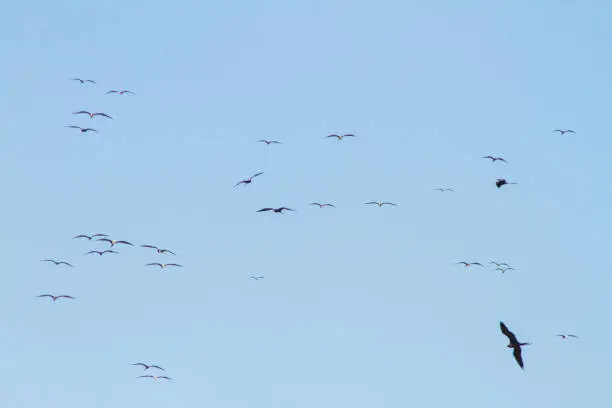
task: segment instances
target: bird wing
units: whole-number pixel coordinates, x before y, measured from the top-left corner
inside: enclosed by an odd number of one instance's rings
[[[156,368],[160,370],[165,371],[165,369],[163,369],[163,368],[156,365],[151,365],[150,368]]]
[[[170,264],[166,264],[166,266],[170,266],[183,267],[183,266],[178,264],[172,263],[168,263]]]
[[[135,363],[131,365],[136,366],[141,366],[145,367],[146,370],[149,366],[143,363]]]
[[[250,178],[254,178],[260,175],[264,174],[264,172],[261,172],[257,173]]]
[[[572,130],[568,129],[568,130],[565,131],[569,133],[575,134],[576,133]]]
[[[91,237],[90,236],[81,234],[82,235],[78,235],[74,237],[73,238],[73,239],[80,238],[88,238],[86,239],[90,240],[93,238]]]
[[[497,157],[497,160],[507,163],[507,161],[503,158],[499,157],[498,159]]]
[[[156,378],[160,379],[158,378],[163,378],[169,380],[173,380],[169,377],[165,376],[159,376]]]
[[[353,134],[344,134],[343,137],[357,137]]]
[[[83,129],[80,127],[75,125],[71,125],[69,126],[63,126],[66,128],[70,128]]]
[[[114,119],[112,117],[104,113],[94,113],[93,117],[94,116],[102,116],[110,119]]]
[[[160,249],[161,253],[169,253],[173,255],[177,255],[175,253],[170,250],[166,249],[161,249],[161,251]]]
[[[335,207],[335,205],[328,203],[327,204],[323,204],[327,206],[328,206],[336,208]]]
[[[282,207],[278,209],[281,210],[279,211],[285,210],[292,211],[296,211],[292,209],[287,207]]]
[[[93,233],[92,238],[95,237],[99,237],[97,236],[105,237],[109,235],[106,234],[96,233],[98,234],[94,234]]]
[[[122,243],[120,244],[126,244],[131,246],[135,246],[131,243],[126,241],[120,240],[121,241],[117,241],[116,244]]]
[[[245,180],[241,180],[241,181],[235,184],[234,187],[235,187],[243,183],[247,183],[246,182]]]
[[[477,262],[473,262],[470,264],[475,265],[483,266],[481,263]]]
[[[493,160],[493,157],[489,155],[490,156],[485,156],[481,158],[485,159],[489,159]]]
[[[98,251],[92,250],[84,254],[85,255],[93,253],[97,253],[100,254],[100,252]]]
[[[95,129],[91,128],[86,128],[81,130],[85,131],[84,132],[90,131],[99,132]]]
[[[263,142],[268,143],[268,141],[266,140],[258,140],[255,142]]]
[[[139,245],[142,247],[150,248],[155,249],[159,249],[155,246],[151,245]]]
[[[101,239],[97,239],[97,241],[102,241],[112,243],[112,240],[111,240],[107,238],[99,238]]]
[[[115,90],[111,90],[106,93],[107,94],[115,93],[119,92]]]
[[[382,202],[382,205],[386,205],[385,204],[396,206],[397,204],[389,202]]]
[[[261,212],[273,210],[273,208],[262,208],[262,209],[255,211],[257,212]]]
[[[63,261],[62,261],[57,264],[64,264],[71,267],[75,267],[73,265],[67,262]]]
[[[502,333],[508,337],[510,341],[511,344],[518,344],[518,340],[517,340],[515,335],[511,332],[503,322],[500,322],[500,326]]]
[[[578,336],[571,334],[566,335],[569,337],[578,338],[580,338]]]
[[[58,296],[56,297],[58,298],[62,298],[73,299],[75,298],[69,295],[60,295]]]
[[[555,130],[552,131],[554,132],[558,132],[563,133],[563,131],[559,129],[555,129]]]
[[[91,113],[87,111],[81,110],[82,111],[73,112],[73,114],[86,114],[91,115]]]
[[[156,266],[163,267],[161,263],[150,263],[148,264],[144,265],[146,266]]]
[[[119,253],[113,250],[105,250],[101,252],[104,253]]]
[[[95,83],[93,84],[97,83],[93,80],[88,79],[84,81],[86,82]]]
[[[271,141],[268,143],[282,144],[281,142],[277,141]]]
[[[323,138],[328,138],[333,137],[340,138],[340,136],[336,134],[333,134],[326,136]]]
[[[524,369],[524,366],[522,358],[522,351],[520,347],[514,347],[513,354],[518,364],[521,368],[522,369]]]
[[[42,294],[44,295],[39,295],[37,296],[38,298],[47,297],[53,298],[53,295],[47,294]]]
[[[138,378],[154,378],[154,376],[152,375],[143,375],[141,376],[136,377]]]
[[[368,202],[364,203],[365,205],[372,204],[379,204],[377,202],[371,201],[373,202]]]

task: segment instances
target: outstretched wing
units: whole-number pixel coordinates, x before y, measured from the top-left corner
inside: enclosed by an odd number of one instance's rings
[[[64,264],[70,267],[74,267],[73,265],[67,262],[63,261],[62,261],[57,264]]]
[[[522,351],[520,347],[514,347],[513,356],[514,354],[515,359],[520,367],[522,368],[520,369],[524,369],[524,365],[522,357]]]
[[[474,265],[483,266],[481,263],[477,262],[472,262],[471,265]]]
[[[169,253],[173,255],[177,255],[175,253],[170,250],[166,249],[161,249],[160,252],[163,253]]]
[[[261,172],[257,173],[250,178],[254,178],[260,175],[264,174],[264,172]]]
[[[263,212],[273,210],[273,208],[262,208],[262,209],[255,211],[258,212]]]
[[[73,112],[73,114],[84,114],[91,115],[91,113],[87,111],[81,110],[82,111]]]
[[[150,263],[145,265],[146,266],[157,266],[162,267],[164,266],[160,263]]]
[[[165,371],[165,369],[156,365],[151,365],[150,368],[156,368],[160,370]]]
[[[172,263],[168,263],[170,264],[166,264],[166,266],[170,266],[183,267],[183,266],[178,264]]]
[[[500,326],[502,333],[508,337],[510,341],[511,344],[515,344],[518,345],[518,340],[517,340],[515,335],[511,332],[503,322],[500,322]]]
[[[112,117],[104,113],[94,113],[93,116],[102,116],[110,119],[114,119]]]
[[[136,366],[142,366],[146,369],[150,368],[149,367],[149,366],[143,363],[136,363],[131,365]]]
[[[397,204],[389,202],[382,202],[382,205],[386,205],[384,204],[396,206]]]
[[[155,246],[151,245],[139,245],[142,247],[155,249],[159,249]]]
[[[69,295],[60,295],[58,296],[56,297],[58,298],[62,298],[73,299],[75,298]]]
[[[235,187],[243,183],[247,184],[246,183],[246,182],[245,180],[241,180],[241,181],[235,184],[234,187]]]
[[[41,295],[36,296],[39,298],[48,297],[52,298],[55,296],[48,294],[45,294]]]
[[[132,246],[135,246],[131,243],[126,241],[120,240],[121,241],[116,241],[116,244],[124,244]]]
[[[569,337],[576,338],[580,338],[578,336],[571,334],[566,335]]]
[[[292,211],[296,211],[292,209],[287,207],[282,207],[278,209],[281,211],[283,210]]]

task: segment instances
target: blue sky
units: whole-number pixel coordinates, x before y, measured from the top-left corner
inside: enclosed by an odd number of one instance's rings
[[[611,240],[608,102],[611,91],[611,6],[605,1],[426,2],[406,1],[181,1],[170,4],[114,0],[35,2],[7,4],[0,18],[0,41],[5,63],[0,65],[1,149],[4,281],[0,288],[3,408],[29,408],[52,402],[65,408],[145,405],[149,407],[407,407],[608,407],[609,345],[610,275],[608,256]],[[98,232],[135,243],[171,248],[178,256],[163,256],[144,248],[118,247],[118,256],[82,256],[106,245],[70,239],[77,234]],[[529,346],[524,351],[526,371],[520,372],[498,328],[501,319]],[[453,265],[460,260],[509,261],[517,270],[504,273]],[[132,362],[159,363],[173,383],[136,380],[143,373]],[[154,261],[178,262],[186,267],[162,271],[143,265]],[[288,206],[298,211],[282,215],[255,212],[265,206]],[[114,120],[71,115],[82,109],[109,113]],[[75,301],[36,299],[40,293],[72,294]],[[237,181],[260,171],[266,173],[244,188],[231,188]],[[54,267],[39,260],[50,257],[70,261],[76,268]],[[321,138],[329,133],[352,133],[358,137],[339,142]],[[82,134],[63,125],[93,126],[100,132]],[[371,200],[393,201],[398,207],[364,207]],[[577,333],[581,339],[565,342],[553,336],[561,332]],[[493,184],[498,176],[519,183],[498,189]],[[487,154],[504,156],[509,164],[481,160]],[[105,95],[106,90],[131,89],[136,95]],[[335,203],[336,209],[308,207],[314,201]],[[85,86],[67,79],[77,76],[98,81]],[[576,135],[551,133],[556,128],[574,128]],[[254,142],[264,137],[283,142],[270,146]],[[454,187],[455,193],[437,193],[435,187]]]

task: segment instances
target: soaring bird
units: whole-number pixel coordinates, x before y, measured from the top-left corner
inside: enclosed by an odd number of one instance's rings
[[[44,295],[39,295],[36,297],[40,298],[47,297],[52,298],[53,302],[60,298],[75,299],[74,297],[67,295],[58,295],[42,294]]]
[[[562,135],[566,133],[576,134],[575,133],[573,130],[569,129],[564,129],[566,130],[560,129],[556,129],[552,131],[554,132],[558,132]]]
[[[463,261],[455,263],[458,264],[462,264],[466,267],[469,267],[475,265],[483,267],[483,265],[481,263],[477,262],[470,262]]]
[[[264,276],[251,276],[248,278],[256,280],[263,279],[264,279]]]
[[[71,126],[66,126],[64,127],[69,128],[80,129],[80,132],[85,133],[89,131],[98,132],[96,129],[90,128],[82,128],[78,126],[74,125],[69,125]]]
[[[558,334],[555,336],[562,337],[560,338],[565,339],[569,337],[578,339],[579,337],[575,335],[571,334]]]
[[[497,268],[498,266],[498,268],[502,266],[509,266],[507,263],[503,262],[499,263],[495,261],[491,261],[488,263],[496,265]]]
[[[116,93],[121,95],[126,94],[135,94],[134,92],[127,90],[111,90],[105,93],[107,94],[111,94]]]
[[[139,376],[136,378],[151,378],[155,381],[158,381],[158,379],[163,379],[172,380],[170,377],[164,376],[145,375],[144,375],[143,376]]]
[[[496,157],[490,155],[482,157],[484,159],[489,159],[494,163],[496,161],[501,161],[505,163],[507,163],[507,161],[501,157]]]
[[[263,208],[259,210],[255,211],[257,212],[261,212],[272,211],[275,213],[281,213],[284,211],[282,210],[293,211],[297,211],[286,207],[280,207],[278,208]]]
[[[112,247],[117,244],[124,244],[132,246],[135,246],[129,242],[121,240],[113,240],[106,238],[99,238],[101,239],[97,239],[97,241],[101,241],[108,242],[110,245]]]
[[[516,360],[521,369],[524,369],[524,366],[521,353],[522,352],[521,347],[526,345],[530,345],[532,343],[522,343],[518,341],[516,337],[506,326],[503,322],[500,322],[500,327],[503,334],[508,337],[509,341],[508,348],[513,348],[513,353]]]
[[[166,249],[162,249],[152,245],[139,245],[142,247],[155,249],[157,253],[162,254],[169,253],[173,255],[177,255],[175,253],[170,250]]]
[[[264,174],[263,172],[259,172],[250,177],[246,179],[241,180],[241,181],[234,185],[234,187],[238,186],[238,185],[242,184],[246,185],[252,183],[252,179],[260,175]]]
[[[73,112],[73,114],[86,114],[90,116],[90,118],[94,118],[96,116],[102,116],[110,119],[114,119],[113,118],[105,113],[92,113],[88,111],[82,110],[81,111]]]
[[[315,205],[319,207],[320,208],[328,207],[332,207],[335,208],[335,205],[329,203],[325,203],[323,204],[316,202],[314,202],[308,205]]]
[[[431,190],[443,192],[447,191],[454,192],[455,190],[451,188],[435,188]]]
[[[283,144],[280,142],[275,140],[271,140],[264,139],[256,141],[257,142],[263,142],[267,144],[265,145],[276,144]]]
[[[68,266],[73,267],[73,265],[67,262],[63,261],[58,261],[51,259],[45,259],[40,261],[45,262],[51,262],[55,264],[55,266],[57,266],[61,264],[64,264]]]
[[[335,134],[331,134],[322,138],[332,138],[334,137],[338,139],[336,140],[341,140],[345,137],[357,137],[353,134],[345,134],[341,135]]]
[[[158,266],[162,269],[164,269],[168,266],[183,267],[183,266],[178,264],[172,263],[165,264],[163,263],[150,263],[145,265],[146,266]]]
[[[83,254],[85,255],[89,254],[96,253],[100,256],[104,255],[106,253],[118,253],[118,252],[111,250],[107,250],[101,251],[93,250]]]
[[[165,369],[159,366],[155,365],[149,365],[142,363],[136,363],[131,365],[136,366],[141,366],[143,367],[145,371],[151,368],[156,368],[162,371],[165,371]]]
[[[515,182],[508,182],[504,179],[497,179],[495,185],[498,187],[496,188],[500,188],[504,185],[509,184],[518,184]]]
[[[390,202],[384,202],[380,201],[376,202],[377,201],[373,201],[364,203],[366,205],[375,204],[381,207],[384,205],[390,205],[394,206],[398,205]]]
[[[82,80],[84,79],[78,78],[72,78],[69,80],[73,80],[80,81],[81,84],[87,83],[91,83],[95,84],[96,82],[92,80],[88,79]]]
[[[105,234],[95,234],[91,235],[81,234],[74,237],[72,238],[74,239],[81,238],[85,238],[89,240],[90,240],[97,237],[105,237],[109,235]]]
[[[509,270],[515,270],[514,268],[510,267],[503,268],[499,267],[495,269],[497,271],[498,270],[502,272],[503,273],[504,273]]]

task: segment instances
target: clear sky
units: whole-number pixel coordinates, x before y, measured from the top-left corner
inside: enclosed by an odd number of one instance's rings
[[[152,2],[113,0],[37,0],[5,4],[0,19],[0,79],[3,282],[0,286],[1,407],[32,408],[50,404],[64,408],[149,407],[284,408],[341,407],[609,407],[612,272],[609,265],[611,214],[609,102],[612,91],[612,9],[608,1],[227,1]],[[102,233],[137,244],[151,244],[174,250],[176,257],[137,247],[116,246],[119,255],[82,255],[107,244],[71,239],[79,233]],[[534,343],[524,349],[525,371],[519,369],[498,326],[502,319],[520,340]],[[133,362],[160,364],[173,383],[135,378],[145,372]],[[500,274],[487,264],[491,260],[508,261],[516,270]],[[157,261],[182,263],[183,268],[161,270],[143,265]],[[113,120],[71,114],[80,109],[109,113]],[[286,205],[298,211],[279,215],[255,210]],[[75,301],[35,298],[42,293],[71,294]],[[70,261],[74,269],[40,262],[47,257]],[[237,181],[263,170],[251,185],[232,188]],[[343,140],[323,139],[329,133],[350,133],[358,137]],[[397,207],[363,206],[371,200],[393,201]],[[486,268],[455,266],[461,260],[481,261]],[[64,125],[95,127],[100,133],[81,133]],[[105,95],[109,89],[129,89],[136,95]],[[561,341],[555,333],[576,333],[581,339]],[[489,154],[503,156],[508,164],[480,159]],[[495,188],[499,176],[519,184]],[[309,207],[313,201],[334,203],[336,208]],[[279,139],[280,146],[254,142],[261,138]],[[553,134],[555,128],[573,128],[577,134]],[[98,82],[82,85],[69,79],[76,76]],[[454,187],[455,193],[431,191],[437,187]]]

